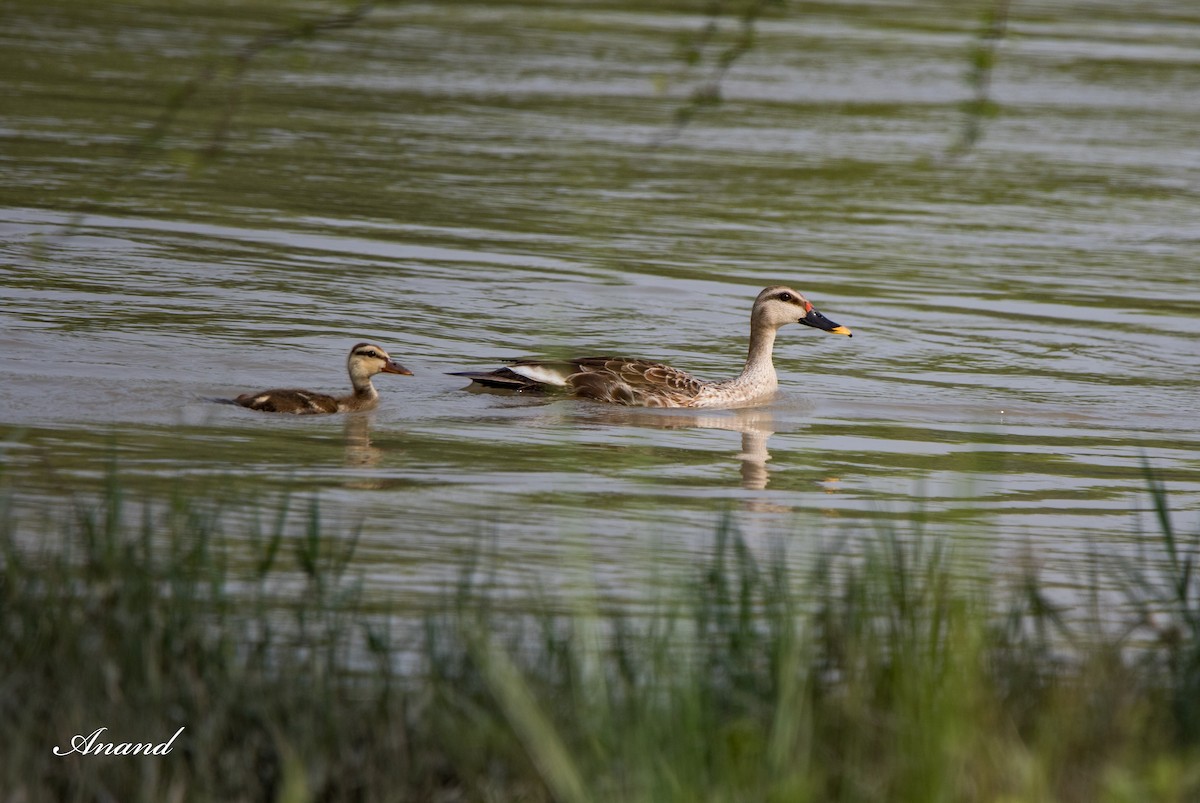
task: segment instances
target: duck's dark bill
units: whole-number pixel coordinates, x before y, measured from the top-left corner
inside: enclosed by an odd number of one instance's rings
[[[382,369],[384,373],[391,373],[411,376],[413,375],[411,371],[398,363],[392,362],[387,362]]]
[[[799,323],[817,328],[831,333],[852,336],[852,331],[847,327],[835,323],[813,308],[809,310],[805,316],[799,320]]]

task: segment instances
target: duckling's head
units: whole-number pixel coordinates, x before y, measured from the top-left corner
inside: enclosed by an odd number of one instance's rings
[[[365,342],[357,343],[351,350],[348,359],[348,370],[355,386],[368,381],[373,376],[380,373],[389,373],[405,375],[412,375],[412,371],[393,361],[384,349],[377,345]]]
[[[761,326],[767,326],[773,329],[792,323],[798,323],[817,328],[831,333],[852,336],[851,330],[832,321],[816,310],[810,302],[800,293],[786,286],[772,286],[761,291],[754,303],[752,314],[752,323]]]

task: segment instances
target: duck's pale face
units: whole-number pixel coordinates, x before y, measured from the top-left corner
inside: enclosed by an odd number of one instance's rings
[[[837,324],[825,317],[805,298],[790,287],[769,287],[760,293],[754,303],[754,316],[757,323],[776,330],[791,323],[799,323],[839,335],[851,336],[851,331],[844,326]]]
[[[780,287],[765,290],[755,302],[755,312],[760,324],[776,329],[785,325],[800,322],[808,313],[812,305],[800,294],[787,288]]]
[[[814,327],[828,332],[850,336],[852,331],[831,321],[815,309],[812,304],[799,293],[787,287],[778,286],[767,288],[761,292],[755,302],[753,315],[759,324],[775,329],[791,323],[798,323]]]

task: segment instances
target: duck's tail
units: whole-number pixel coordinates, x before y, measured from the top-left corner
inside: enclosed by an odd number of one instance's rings
[[[546,384],[521,375],[508,368],[502,368],[489,372],[476,371],[456,372],[449,372],[449,375],[465,377],[482,387],[505,390],[542,392],[550,389]]]

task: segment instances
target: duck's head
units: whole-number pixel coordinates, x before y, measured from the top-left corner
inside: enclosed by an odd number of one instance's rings
[[[350,352],[347,365],[350,375],[355,382],[366,380],[379,373],[389,373],[412,376],[412,371],[393,361],[384,349],[377,345],[365,342],[361,342],[355,345]]]
[[[798,323],[817,328],[830,333],[852,336],[851,330],[830,320],[814,308],[812,304],[800,293],[786,286],[772,286],[761,291],[755,301],[752,312],[752,322],[776,329],[787,324]]]

